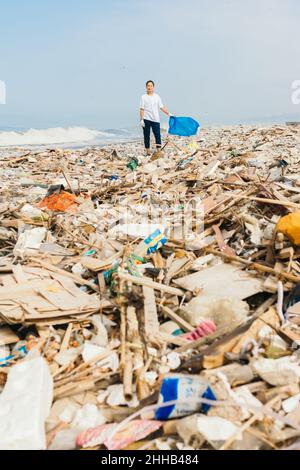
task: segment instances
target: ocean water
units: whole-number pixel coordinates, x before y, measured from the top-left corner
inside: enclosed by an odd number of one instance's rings
[[[79,148],[89,146],[103,146],[112,143],[128,142],[142,138],[142,130],[138,127],[123,129],[110,129],[100,130],[83,127],[55,127],[57,128],[37,129],[33,128],[25,130],[16,130],[9,128],[0,129],[0,148],[24,147],[37,148],[44,147],[49,148],[58,147]]]

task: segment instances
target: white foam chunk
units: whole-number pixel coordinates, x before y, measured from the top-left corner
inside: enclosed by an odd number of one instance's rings
[[[5,388],[0,396],[0,450],[46,450],[45,421],[49,414],[53,398],[53,381],[47,364],[43,358],[39,357],[34,359],[26,361],[16,365],[10,370]]]

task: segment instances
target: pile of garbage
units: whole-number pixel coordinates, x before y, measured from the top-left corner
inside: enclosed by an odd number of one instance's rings
[[[265,127],[204,128],[199,139],[169,137],[161,155],[144,156],[141,144],[136,142],[75,150],[55,149],[32,150],[12,149],[1,153],[0,229],[0,449],[46,449],[53,450],[94,449],[185,450],[300,449],[300,187],[298,179],[300,131],[298,127],[281,126]]]

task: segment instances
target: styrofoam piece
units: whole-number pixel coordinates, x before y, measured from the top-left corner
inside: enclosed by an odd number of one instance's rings
[[[300,393],[299,393],[295,395],[291,397],[290,397],[282,402],[282,408],[285,412],[286,413],[290,413],[295,410],[298,406],[300,401]]]
[[[289,357],[282,357],[284,358],[274,359],[260,358],[252,363],[252,366],[255,372],[264,380],[270,384],[274,386],[280,386],[298,383],[300,378],[300,366]]]
[[[26,254],[31,254],[32,250],[36,250],[40,248],[42,242],[46,236],[47,230],[45,227],[39,227],[28,230],[26,230],[20,234],[16,244],[14,248],[13,252],[15,256],[23,256]]]
[[[76,428],[82,430],[98,426],[106,423],[106,419],[102,412],[98,409],[96,405],[87,403],[81,409],[77,410],[71,424],[71,426]]]
[[[82,356],[84,362],[88,362],[92,360],[98,356],[107,352],[107,348],[100,347],[86,340],[83,347]],[[118,370],[119,364],[119,359],[118,355],[114,350],[108,356],[102,359],[97,362],[97,366],[102,366],[103,368],[110,369],[114,371]]]
[[[107,347],[108,343],[108,333],[106,328],[102,320],[102,319],[101,315],[97,314],[98,315],[94,315],[91,319],[92,323],[95,328],[97,332],[93,337],[91,341],[94,344],[101,347]]]
[[[38,218],[43,216],[43,214],[41,210],[36,208],[31,205],[27,203],[22,207],[21,212],[22,215],[27,217],[30,218]]]
[[[45,421],[49,414],[53,398],[53,381],[47,364],[43,358],[39,357],[13,366],[8,375],[7,383],[0,397],[0,450],[46,450]]]
[[[180,366],[181,362],[180,355],[174,351],[173,351],[168,354],[167,355],[167,365],[171,368],[169,369],[174,370],[176,369]]]
[[[64,351],[58,353],[54,358],[55,361],[61,366],[63,366],[76,360],[76,359],[80,354],[82,350],[82,346],[80,346],[76,348],[70,348]]]
[[[131,401],[127,401],[124,395],[124,389],[123,384],[115,384],[110,386],[105,390],[101,391],[98,395],[97,400],[101,404],[105,402],[111,407],[115,406],[119,406],[126,405],[130,408],[135,408],[139,403],[135,393]]]
[[[229,439],[238,432],[238,427],[233,423],[223,418],[219,417],[206,416],[202,416],[197,418],[197,427],[198,431],[206,440],[210,442],[219,441],[225,441]],[[237,435],[236,439],[240,440],[242,439],[241,435]]]

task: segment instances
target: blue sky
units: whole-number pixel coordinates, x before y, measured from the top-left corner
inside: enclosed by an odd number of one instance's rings
[[[150,78],[157,82],[157,90],[172,113],[179,115],[189,115],[199,119],[202,123],[232,123],[300,113],[300,107],[291,103],[291,83],[300,78],[299,50],[300,46],[300,0],[57,0],[12,0],[0,2],[0,79],[7,83],[7,105],[0,105],[0,127],[47,127],[73,125],[83,125],[96,128],[127,127],[137,124],[139,97],[144,91],[144,82]]]

